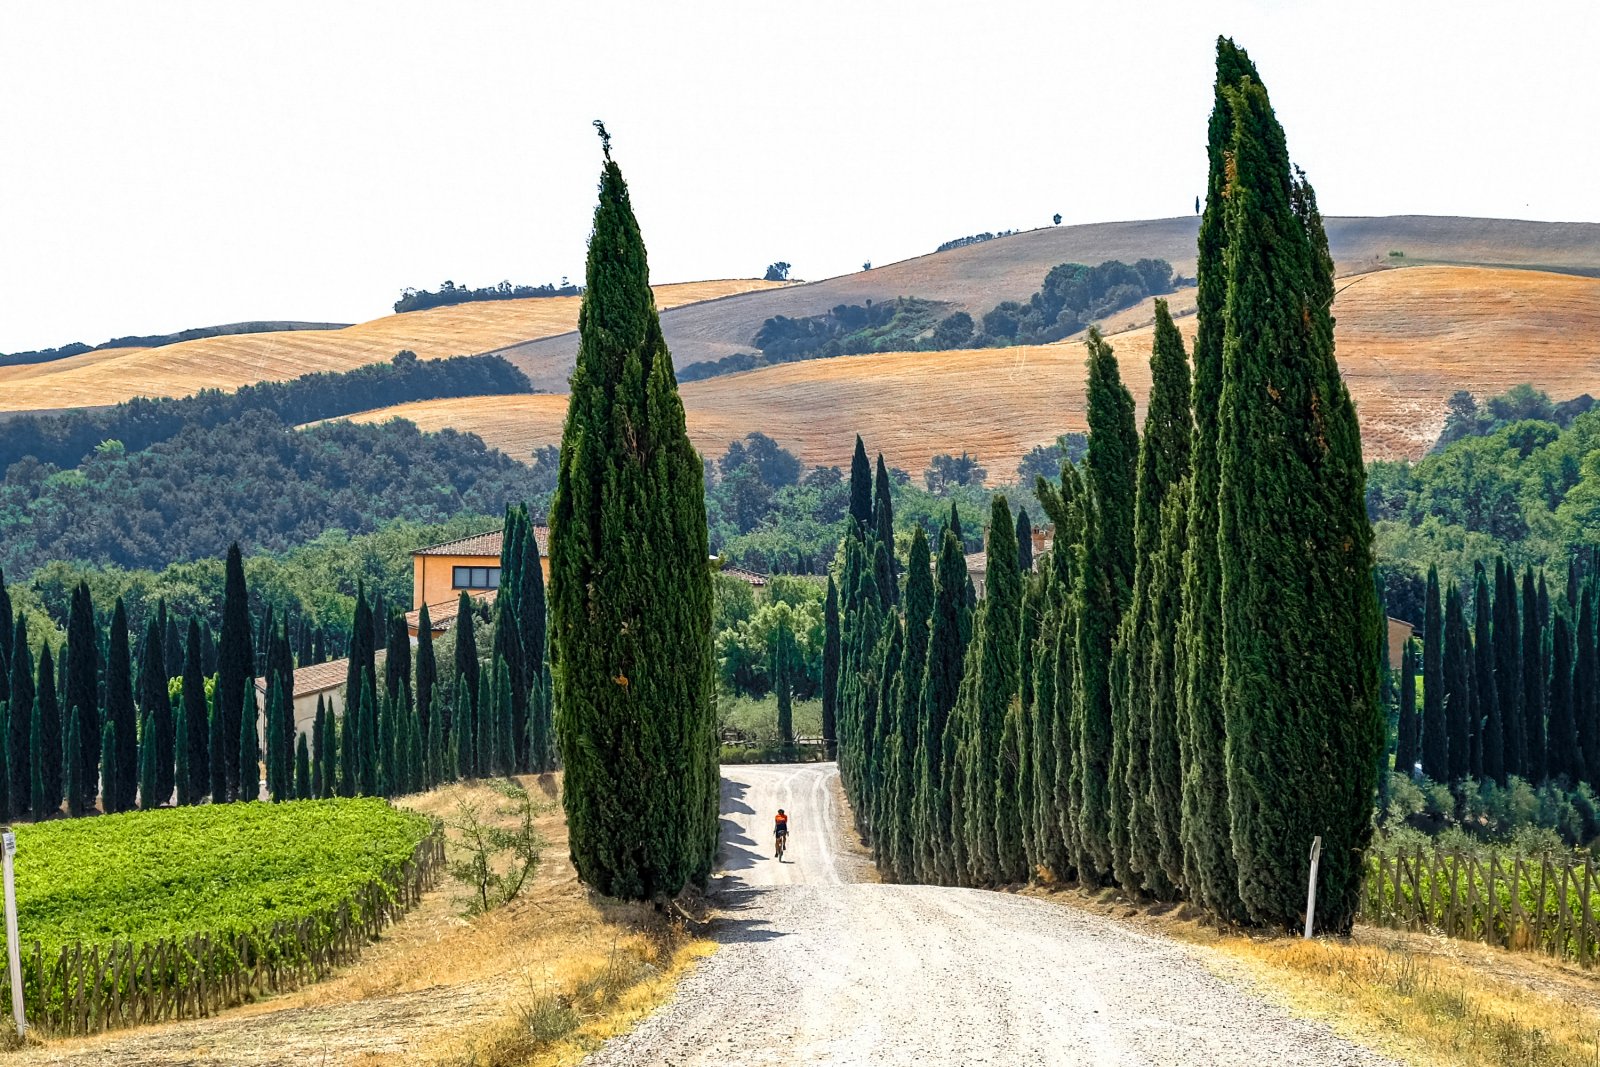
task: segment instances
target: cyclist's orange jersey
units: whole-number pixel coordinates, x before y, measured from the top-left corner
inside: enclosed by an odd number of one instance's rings
[[[775,816],[775,832],[780,833],[787,833],[787,828],[788,818],[786,814],[781,813]]]

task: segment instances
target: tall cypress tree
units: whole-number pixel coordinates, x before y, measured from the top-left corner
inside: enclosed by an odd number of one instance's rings
[[[1522,634],[1520,670],[1523,682],[1522,698],[1523,710],[1523,747],[1525,758],[1525,771],[1531,783],[1540,784],[1548,777],[1546,766],[1546,679],[1545,642],[1539,598],[1532,569],[1524,569],[1521,586],[1522,600]]]
[[[892,873],[900,882],[916,879],[916,810],[918,794],[918,756],[925,733],[922,699],[922,680],[926,670],[930,639],[930,625],[935,595],[931,556],[926,535],[920,525],[914,529],[908,554],[905,599],[905,645],[895,694],[895,725],[891,742],[888,789],[891,799],[889,825],[881,831],[888,837],[885,850]]]
[[[110,814],[125,810],[120,803],[122,784],[117,781],[121,762],[118,755],[117,722],[108,716],[101,735],[100,754],[98,761],[101,771],[100,781],[102,813]]]
[[[11,701],[11,695],[9,687],[12,659],[15,647],[14,634],[10,627],[16,613],[4,579],[3,570],[0,570],[0,701]]]
[[[1223,681],[1229,796],[1240,896],[1255,923],[1293,929],[1302,921],[1312,838],[1324,841],[1318,902],[1322,928],[1347,932],[1357,906],[1383,734],[1375,656],[1381,622],[1371,576],[1371,529],[1364,502],[1365,474],[1355,411],[1333,355],[1333,267],[1314,193],[1301,172],[1291,170],[1285,139],[1260,81],[1245,79],[1224,94],[1235,116],[1228,160],[1226,215],[1228,238],[1219,447],[1219,551],[1222,581]]]
[[[294,798],[299,799],[310,799],[316,796],[312,781],[311,763],[306,737],[303,733],[298,735],[296,753],[294,779]]]
[[[1235,112],[1227,97],[1241,83],[1259,78],[1247,54],[1225,38],[1218,38],[1214,99],[1207,135],[1208,177],[1197,251],[1197,327],[1193,349],[1193,411],[1195,426],[1184,579],[1181,643],[1187,746],[1191,756],[1185,768],[1183,829],[1187,889],[1192,898],[1224,920],[1244,919],[1232,846],[1224,751],[1226,731],[1222,700],[1222,582],[1219,549],[1219,440],[1225,330],[1224,313],[1228,290],[1227,259],[1230,231],[1227,220]]]
[[[686,883],[705,883],[716,851],[719,795],[711,633],[712,595],[702,465],[687,437],[681,400],[649,285],[645,249],[620,170],[610,156],[608,140],[579,325],[580,338],[551,519],[551,654],[556,696],[556,726],[566,767],[564,802],[574,865],[584,882],[608,895],[637,899],[676,894]]]
[[[262,752],[259,728],[259,714],[255,697],[255,687],[253,683],[245,689],[237,719],[240,729],[237,752],[239,780],[236,799],[242,802],[259,800],[261,788],[261,769]]]
[[[1157,844],[1156,861],[1168,885],[1176,888],[1184,885],[1183,820],[1183,782],[1188,744],[1181,699],[1183,675],[1178,640],[1182,614],[1183,565],[1187,534],[1188,478],[1170,485],[1161,509],[1158,545],[1147,594],[1151,606],[1148,635],[1149,663],[1147,679],[1132,678],[1134,690],[1143,679],[1148,696],[1150,729],[1149,786],[1150,818]],[[1161,885],[1146,871],[1146,889],[1159,896]],[[1150,859],[1142,851],[1137,858],[1142,870]]]
[[[988,568],[985,579],[984,620],[979,640],[978,677],[975,681],[971,741],[972,791],[970,795],[968,838],[971,850],[969,864],[975,879],[981,883],[997,883],[1011,880],[1002,860],[997,822],[998,809],[1009,808],[1007,837],[1021,832],[1015,824],[1014,777],[1002,776],[1001,743],[1008,712],[1020,689],[1019,639],[1021,600],[1021,582],[1015,550],[1016,534],[1006,497],[997,494],[992,500],[988,540]]]
[[[1506,774],[1527,778],[1527,758],[1525,735],[1522,680],[1520,671],[1522,654],[1521,633],[1515,575],[1504,559],[1496,562],[1494,620],[1496,688],[1503,732],[1502,739]]]
[[[32,750],[31,754],[35,778],[39,785],[43,803],[32,805],[37,817],[51,817],[59,813],[63,797],[63,748],[62,723],[57,691],[56,669],[50,646],[46,641],[41,651],[38,669],[33,724]]]
[[[476,770],[474,756],[474,742],[469,728],[470,720],[471,697],[468,692],[468,680],[462,676],[458,681],[454,705],[456,726],[453,737],[455,749],[455,768],[457,776],[470,779],[476,777]]]
[[[1469,723],[1472,700],[1470,686],[1472,653],[1459,589],[1453,581],[1449,584],[1446,594],[1442,664],[1444,718],[1447,735],[1447,782],[1458,782],[1468,777],[1470,772],[1470,744]]]
[[[70,715],[79,719],[77,732],[82,794],[77,798],[79,813],[92,807],[98,783],[99,757],[102,735],[99,696],[100,655],[94,606],[87,583],[80,581],[73,594],[69,616],[65,662],[66,672],[65,703]]]
[[[164,643],[165,637],[159,618],[152,618],[148,624],[139,665],[139,710],[157,731],[148,743],[151,749],[150,759],[154,776],[151,785],[161,804],[172,797],[175,785],[174,729]],[[141,761],[144,757],[142,750],[146,742],[141,737]]]
[[[1493,632],[1493,604],[1484,565],[1480,562],[1475,565],[1474,592],[1474,642],[1473,687],[1476,742],[1474,760],[1479,775],[1504,783],[1505,779],[1503,734],[1495,676],[1495,646]]]
[[[1424,689],[1421,760],[1424,775],[1436,781],[1449,781],[1449,735],[1444,706],[1445,686],[1443,673],[1444,657],[1444,628],[1437,569],[1430,565],[1426,583],[1424,611],[1423,658],[1423,677]]]
[[[1408,639],[1403,646],[1399,683],[1399,704],[1395,771],[1409,777],[1415,774],[1420,747],[1419,724],[1417,714],[1415,689],[1416,671],[1415,640]]]
[[[1087,399],[1090,436],[1085,468],[1088,494],[1079,601],[1076,691],[1074,696],[1081,732],[1079,741],[1083,788],[1080,817],[1085,859],[1091,868],[1079,873],[1094,882],[1111,873],[1116,859],[1125,859],[1127,847],[1127,785],[1125,779],[1126,723],[1113,712],[1111,668],[1113,642],[1130,599],[1133,575],[1133,524],[1138,443],[1132,397],[1121,381],[1116,358],[1097,330],[1090,328]]]
[[[228,797],[214,798],[222,801],[236,794],[240,786],[241,767],[239,762],[241,730],[240,711],[244,704],[247,690],[254,690],[255,658],[246,583],[239,546],[236,542],[230,545],[226,559],[221,631],[219,639],[216,688],[217,692],[216,708],[224,715],[221,732],[226,741],[223,747],[223,761]],[[254,768],[247,768],[246,776],[256,774]],[[244,799],[255,799],[253,794]]]
[[[529,680],[524,676],[525,657],[522,647],[521,629],[514,598],[506,597],[503,593],[495,600],[494,611],[496,622],[490,659],[505,666],[510,687],[508,697],[510,705],[502,709],[506,721],[503,728],[509,729],[513,738],[512,756],[515,763],[521,739],[527,737],[528,695]]]
[[[357,724],[357,777],[360,795],[369,796],[380,796],[380,762],[379,716],[381,711],[377,690],[377,682],[374,673],[365,672],[362,679]]]
[[[1553,622],[1551,666],[1548,687],[1550,712],[1548,726],[1548,773],[1553,778],[1565,778],[1569,786],[1585,779],[1586,767],[1579,741],[1574,708],[1572,632],[1564,612],[1557,611]]]
[[[840,624],[838,591],[831,574],[827,581],[824,605],[824,640],[822,662],[821,697],[822,734],[826,751],[830,759],[836,755],[837,727],[837,713],[840,659]]]
[[[208,718],[209,788],[212,803],[222,803],[231,800],[233,795],[228,786],[226,774],[227,759],[226,752],[231,748],[236,749],[236,744],[224,734],[228,718],[218,705],[219,692],[214,685]]]
[[[518,619],[522,632],[522,647],[525,660],[524,675],[530,688],[527,731],[528,764],[533,771],[542,772],[554,769],[551,681],[548,651],[548,603],[538,540],[524,504],[520,509],[522,535],[521,554],[522,558],[518,573]]]
[[[188,623],[187,644],[183,667],[182,696],[184,735],[174,743],[187,749],[187,762],[190,778],[187,786],[191,803],[196,802],[210,790],[208,771],[210,766],[209,721],[205,692],[205,679],[202,671],[203,657],[201,631],[197,622],[192,616]]]
[[[417,710],[424,732],[429,731],[434,695],[434,690],[438,677],[437,662],[435,656],[428,605],[424,603],[419,609],[415,672],[416,678],[416,698]]]
[[[943,532],[937,564],[933,609],[929,625],[929,643],[920,696],[922,733],[917,750],[917,848],[916,865],[919,879],[930,882],[945,882],[951,875],[943,861],[952,830],[949,770],[944,759],[950,717],[958,696],[968,635],[969,611],[966,594],[968,578],[964,550],[957,530],[947,523]]]
[[[884,548],[883,556],[875,558],[875,562],[881,561],[877,575],[879,587],[880,602],[887,606],[897,604],[899,599],[894,552],[892,485],[883,456],[879,452],[876,462],[873,521],[876,542]]]
[[[1016,523],[1016,530],[1018,545],[1018,561],[1020,573],[1027,574],[1032,573],[1034,566],[1032,530],[1031,520],[1026,508],[1022,507],[1018,511]]]
[[[83,758],[83,749],[79,735],[83,718],[73,710],[69,714],[66,738],[66,770],[65,779],[68,813],[74,817],[85,815],[89,807],[85,799],[92,787],[87,784],[88,779]]]
[[[18,816],[30,811],[33,790],[32,743],[31,739],[32,711],[35,698],[34,666],[30,649],[25,614],[16,616],[11,647],[9,690],[11,710],[6,741],[9,746],[8,763],[11,813]],[[8,629],[1,619],[0,629]]]
[[[113,811],[127,811],[134,807],[138,785],[138,722],[132,688],[130,641],[123,601],[118,597],[114,607],[108,641],[105,708],[107,722],[115,724],[116,757],[119,762],[111,779],[114,787],[110,794]]]
[[[1127,796],[1128,868],[1139,881],[1127,888],[1144,890],[1164,900],[1172,897],[1174,884],[1161,860],[1162,841],[1156,809],[1158,792],[1165,800],[1169,834],[1177,829],[1177,797],[1181,788],[1175,703],[1170,699],[1170,674],[1154,674],[1156,662],[1170,663],[1173,632],[1154,629],[1163,602],[1176,597],[1177,589],[1157,582],[1157,573],[1175,580],[1177,575],[1163,569],[1163,506],[1177,484],[1188,476],[1193,425],[1190,407],[1190,375],[1182,338],[1172,320],[1165,300],[1155,301],[1156,323],[1150,363],[1152,383],[1142,441],[1138,453],[1133,531],[1135,567],[1130,606],[1122,630],[1120,654],[1123,676],[1115,679],[1123,695],[1126,744],[1123,777]],[[1168,625],[1176,621],[1169,606]]]
[[[1573,688],[1574,714],[1587,780],[1592,785],[1600,781],[1600,653],[1596,641],[1595,590],[1591,582],[1580,593],[1574,655]]]
[[[264,750],[267,790],[272,801],[276,803],[287,799],[288,783],[292,782],[292,762],[287,764],[281,753],[284,747],[282,706],[284,702],[283,689],[275,677],[270,681],[265,706],[265,746]]]
[[[158,776],[159,744],[159,732],[153,715],[146,714],[140,736],[138,759],[140,769],[139,784],[139,805],[142,810],[152,810],[162,805],[164,801],[159,792]]]
[[[467,681],[469,700],[465,710],[468,716],[464,722],[459,719],[448,725],[466,732],[470,746],[475,746],[478,733],[479,703],[478,699],[481,686],[480,667],[472,618],[472,602],[464,589],[459,596],[454,631],[454,664],[456,676]],[[474,758],[470,771],[474,774],[481,770]],[[469,768],[463,768],[463,773],[469,773]]]

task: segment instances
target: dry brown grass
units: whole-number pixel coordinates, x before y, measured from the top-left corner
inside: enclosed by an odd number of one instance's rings
[[[1243,983],[1262,996],[1302,1016],[1319,1019],[1344,1036],[1416,1067],[1597,1067],[1600,1063],[1600,981],[1594,974],[1549,958],[1429,935],[1358,926],[1350,939],[1249,936],[1216,928],[1188,906],[1134,907],[1115,890],[1086,893],[1071,889],[1051,891],[1034,888],[1024,892],[1068,906],[1090,910],[1190,944],[1202,962],[1226,980]]]
[[[25,367],[0,368],[0,410],[15,411],[112,404],[136,396],[182,396],[207,387],[229,389],[264,380],[283,380],[314,371],[338,371],[392,358],[397,351],[408,348],[424,359],[481,353],[519,342],[575,330],[581,297],[558,297],[472,303],[384,317],[338,330],[277,332],[206,338],[153,349],[113,349]],[[665,308],[783,284],[747,279],[736,279],[657,286],[657,306]]]
[[[565,824],[556,801],[559,775],[522,779],[553,801],[537,824],[548,845],[538,869],[518,900],[480,917],[464,919],[464,888],[452,883],[428,895],[420,906],[367,949],[359,963],[306,989],[227,1012],[218,1018],[48,1043],[15,1057],[14,1062],[126,1067],[202,1063],[266,1065],[293,1059],[310,1065],[363,1064],[439,1064],[451,1067],[575,1063],[599,1042],[634,1023],[668,995],[679,973],[710,950],[709,943],[686,938],[646,905],[625,905],[592,896],[578,882],[567,856]],[[457,786],[410,798],[405,806],[448,819],[462,797],[490,807],[496,798],[483,786]],[[536,1023],[543,1041],[531,1040]]]
[[[1086,429],[1082,344],[1067,342],[1055,345],[928,353],[892,353],[795,363],[683,385],[690,436],[701,451],[719,455],[729,442],[755,429],[771,435],[811,464],[847,464],[855,432],[894,465],[919,473],[934,453],[970,450],[982,458],[992,478],[1009,478],[1023,453],[1065,431]],[[1600,279],[1529,271],[1458,267],[1414,267],[1343,278],[1336,304],[1339,362],[1358,407],[1367,458],[1418,457],[1442,427],[1445,400],[1458,388],[1489,396],[1528,381],[1560,398],[1600,391]],[[403,416],[430,430],[449,426],[481,434],[488,443],[517,455],[559,440],[566,398],[540,395],[425,402],[365,413],[363,422]],[[1140,326],[1112,336],[1124,379],[1142,406],[1149,383],[1150,326]],[[1126,322],[1150,316],[1144,305],[1123,314]],[[1191,342],[1195,321],[1191,314],[1178,322]]]

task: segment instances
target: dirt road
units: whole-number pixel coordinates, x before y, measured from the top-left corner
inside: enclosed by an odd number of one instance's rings
[[[1104,918],[1036,899],[976,890],[871,884],[865,861],[845,844],[834,789],[837,769],[829,765],[724,768],[721,871],[716,895],[729,916],[718,924],[723,947],[684,981],[672,1002],[630,1034],[616,1040],[586,1061],[593,1067],[791,1064],[886,1065],[1059,1064],[1134,1067],[1242,1065],[1382,1065],[1390,1061],[1340,1039],[1318,1024],[1299,1020],[1214,976],[1182,945],[1141,933]],[[782,865],[771,858],[771,821],[779,806],[791,815],[790,851]]]

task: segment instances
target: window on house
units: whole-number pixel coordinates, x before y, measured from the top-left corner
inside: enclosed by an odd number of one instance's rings
[[[496,589],[500,586],[501,567],[478,567],[456,566],[453,570],[453,589]]]

